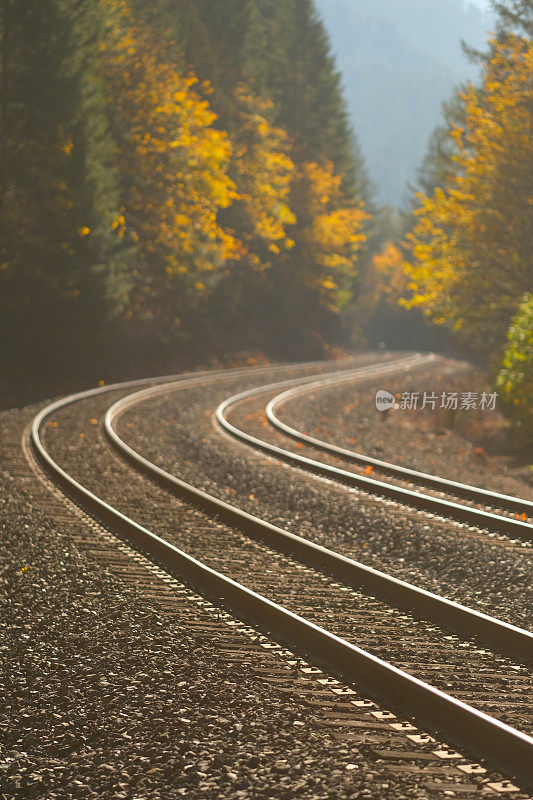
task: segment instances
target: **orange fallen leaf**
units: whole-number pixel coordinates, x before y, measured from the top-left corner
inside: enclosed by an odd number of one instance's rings
[[[249,498],[250,500],[254,500],[255,498],[254,494],[252,493],[253,494],[249,494]]]
[[[371,465],[367,465],[365,469],[365,473],[368,475],[372,474],[373,470],[373,468]]]
[[[89,420],[91,425],[96,425],[98,424],[98,420],[96,418],[92,418]]]

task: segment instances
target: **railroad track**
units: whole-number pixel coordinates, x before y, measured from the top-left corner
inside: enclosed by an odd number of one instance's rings
[[[246,390],[231,396],[223,401],[216,410],[217,421],[224,430],[240,441],[292,465],[343,484],[444,517],[450,517],[466,524],[527,542],[533,542],[533,502],[438,477],[379,460],[315,438],[283,422],[276,413],[279,407],[308,393],[353,381],[375,377],[390,372],[390,365],[381,365],[373,369],[358,368],[341,375],[336,374],[315,380],[304,379],[303,385],[294,386],[274,396],[266,405],[265,416],[274,428],[297,442],[346,461],[363,465],[399,479],[403,482],[391,483],[313,459],[252,435],[228,420],[229,413],[240,403],[262,394],[288,386],[289,381],[275,383]],[[401,370],[428,364],[430,359],[416,358],[397,364]],[[405,484],[414,484],[430,487],[436,493],[427,494]],[[469,504],[457,502],[457,497],[467,500]]]
[[[311,392],[328,388],[350,379],[343,376],[341,380],[329,378],[322,381],[308,382],[303,386],[290,389],[279,394],[269,401],[265,409],[265,414],[271,425],[294,440],[311,446],[322,452],[329,453],[351,462],[376,469],[381,473],[402,479],[405,483],[426,486],[436,490],[442,494],[448,494],[487,506],[492,510],[503,509],[521,517],[533,518],[533,502],[526,499],[495,492],[404,467],[356,452],[313,437],[287,424],[280,419],[278,411],[286,403]]]
[[[106,524],[171,570],[180,574],[207,594],[225,602],[240,615],[262,626],[280,639],[298,646],[318,662],[325,664],[343,679],[353,681],[425,721],[433,729],[438,729],[500,765],[505,772],[529,778],[533,741],[524,733],[426,682],[349,640],[359,633],[357,626],[363,626],[370,610],[377,616],[375,640],[393,633],[428,650],[430,662],[421,669],[430,677],[451,667],[454,671],[455,688],[464,695],[470,694],[471,667],[458,677],[461,661],[452,636],[446,642],[440,633],[396,609],[409,607],[415,614],[460,631],[463,637],[476,633],[478,641],[459,643],[469,648],[480,672],[486,706],[502,705],[502,692],[507,694],[506,716],[524,722],[514,700],[522,694],[528,678],[524,667],[499,653],[490,653],[479,647],[479,637],[501,651],[512,652],[519,662],[531,654],[531,634],[428,593],[312,544],[224,503],[169,474],[132,449],[115,431],[121,417],[129,410],[157,395],[201,384],[202,380],[224,380],[228,373],[216,376],[201,376],[147,388],[117,400],[106,413],[105,432],[117,450],[139,470],[175,494],[217,518],[204,542],[198,544],[198,536],[186,538],[187,552],[170,540],[177,534],[158,535],[82,485],[52,457],[40,434],[48,420],[78,403],[102,403],[104,393],[134,388],[135,384],[92,390],[49,405],[35,418],[32,428],[32,443],[39,461],[61,488]],[[265,571],[270,575],[284,572],[283,605],[268,597],[264,568],[267,561],[273,569]],[[304,591],[307,595],[306,616],[295,611]],[[192,555],[194,545],[206,547],[202,555],[211,565]],[[222,521],[243,532],[230,537]],[[235,579],[239,574],[253,583],[255,590]],[[410,657],[399,649],[396,660],[408,663]],[[471,774],[483,775],[484,768],[473,765]],[[366,636],[375,649],[380,649],[367,630]],[[330,582],[332,573],[345,585]],[[224,569],[214,569],[217,557]],[[324,619],[323,608],[328,608],[329,620]],[[262,541],[250,544],[250,536]],[[387,596],[391,606],[384,605],[383,598]],[[361,590],[375,594],[369,599]],[[492,681],[491,668],[498,680]]]

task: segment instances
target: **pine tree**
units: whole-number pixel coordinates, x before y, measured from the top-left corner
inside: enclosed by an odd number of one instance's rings
[[[319,18],[312,0],[227,0],[223,3],[214,3],[210,0],[178,0],[170,6],[167,0],[160,0],[154,6],[164,8],[165,24],[184,51],[186,62],[191,64],[201,79],[208,79],[214,87],[212,103],[220,119],[220,125],[231,134],[237,116],[233,90],[240,83],[247,83],[258,96],[274,103],[273,123],[284,128],[293,139],[297,148],[295,160],[332,161],[336,172],[343,174],[344,190],[353,195],[361,196],[369,189],[357,143],[349,125],[338,72],[335,65],[325,27]]]
[[[533,38],[533,5],[532,0],[491,0],[491,5],[498,18],[498,27],[500,34],[505,35],[506,31],[518,33],[522,33]]]
[[[3,342],[10,344],[14,362],[24,354],[40,362],[44,348],[52,360],[80,345],[90,319],[93,325],[123,304],[128,292],[127,258],[111,227],[118,210],[118,190],[111,162],[112,144],[108,135],[105,97],[95,69],[100,31],[99,10],[89,0],[15,3],[5,0],[2,10],[3,57],[2,62],[3,103],[2,108],[2,186],[3,222],[1,283]]]
[[[336,69],[325,27],[319,18],[312,0],[288,0],[274,4],[268,0],[255,4],[263,13],[262,20],[258,18],[258,12],[248,18],[256,24],[247,33],[247,45],[244,52],[249,54],[243,66],[245,71],[261,95],[272,98],[277,109],[276,123],[284,127],[295,140],[300,160],[318,161],[328,160],[333,162],[336,172],[343,175],[344,190],[354,196],[363,187],[358,185],[358,170],[361,166],[350,127],[340,84],[340,76]],[[262,53],[253,47],[258,39],[255,30],[262,21],[264,33],[259,42],[262,46]]]
[[[339,327],[340,311],[349,305],[356,285],[356,260],[366,233],[360,198],[365,194],[365,178],[348,125],[339,81],[324,28],[310,0],[153,0],[51,0],[47,3],[0,0],[0,107],[3,221],[0,281],[4,340],[20,341],[25,330],[48,331],[50,339],[42,346],[62,358],[66,348],[78,348],[85,330],[101,329],[112,314],[152,320],[142,329],[149,335],[163,317],[189,338],[223,323],[219,300],[223,299],[258,337],[274,330],[274,317],[291,302],[282,325],[293,339],[304,323],[309,336],[324,342]],[[124,26],[124,9],[131,18]]]

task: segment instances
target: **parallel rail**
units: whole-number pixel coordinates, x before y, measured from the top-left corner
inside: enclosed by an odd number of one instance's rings
[[[118,401],[107,411],[104,421],[104,431],[110,442],[130,464],[176,496],[248,535],[276,549],[343,581],[347,585],[374,593],[396,606],[417,614],[424,618],[443,625],[463,635],[476,635],[492,646],[505,651],[522,660],[533,658],[533,634],[527,631],[403,581],[308,540],[257,517],[190,484],[151,462],[127,444],[115,431],[115,422],[129,408],[150,398],[179,388],[182,384],[175,383],[142,390]]]
[[[257,449],[294,466],[352,487],[362,489],[368,492],[444,517],[449,517],[472,526],[504,534],[512,538],[533,542],[533,525],[524,521],[423,493],[365,476],[300,455],[253,436],[230,422],[227,417],[229,410],[240,402],[262,393],[286,386],[290,381],[284,381],[258,387],[235,394],[221,403],[216,410],[216,419],[223,429],[237,439]],[[515,498],[490,492],[465,485],[456,484],[472,491],[472,500],[478,497],[491,498],[492,504],[497,505],[500,497],[510,502]],[[331,377],[328,385],[366,375],[363,368],[355,370],[348,371],[341,377]],[[516,498],[521,510],[526,512],[533,504]],[[383,366],[379,372],[369,373],[369,375],[382,374],[391,370],[391,364],[387,369]],[[441,479],[435,476],[427,476],[432,478],[436,487]],[[441,491],[446,491],[448,482],[442,480]],[[316,381],[307,385],[317,385],[321,381]]]
[[[276,411],[280,406],[302,395],[321,389],[326,389],[334,385],[351,380],[350,376],[337,379],[328,379],[309,382],[304,385],[289,389],[274,397],[266,406],[266,416],[270,423],[280,431],[296,441],[361,465],[371,466],[382,472],[409,482],[427,486],[442,492],[448,492],[456,496],[520,514],[526,513],[528,517],[533,517],[533,502],[526,499],[503,494],[425,473],[371,457],[324,441],[311,436],[285,423],[277,416]]]
[[[47,418],[65,406],[104,392],[148,383],[143,381],[90,390],[55,402],[43,409],[34,419],[31,430],[32,445],[39,462],[60,487],[106,524],[171,570],[177,572],[212,597],[223,600],[239,614],[265,627],[276,636],[300,647],[320,663],[326,664],[336,673],[365,687],[369,692],[386,698],[473,751],[489,758],[508,774],[518,776],[533,785],[533,738],[454,698],[329,632],[205,565],[120,512],[90,491],[70,475],[52,458],[41,440],[40,431]],[[167,391],[178,384],[174,383],[151,388],[120,400],[109,409],[105,421],[105,429],[112,442],[138,468],[160,481],[172,477],[180,491],[191,492],[197,499],[219,504],[218,516],[242,512],[165,473],[142,457],[120,439],[114,430],[113,423],[126,408],[158,392]],[[501,625],[508,635],[517,635],[526,643],[530,634],[520,630],[494,620],[486,629],[495,630],[493,623]],[[277,529],[290,540],[305,541]],[[245,514],[255,525],[262,521]],[[263,521],[266,530],[277,530]],[[477,618],[486,617],[478,612],[472,612]],[[381,574],[364,567],[369,573]],[[314,546],[318,552],[324,549]]]

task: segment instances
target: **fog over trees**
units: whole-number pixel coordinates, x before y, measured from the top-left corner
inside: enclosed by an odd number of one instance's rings
[[[425,152],[428,136],[439,122],[441,103],[449,98],[456,84],[477,76],[478,70],[465,56],[461,47],[461,39],[478,49],[483,48],[493,17],[483,12],[478,6],[458,0],[316,0],[328,29],[342,79],[352,124],[360,142],[380,203],[402,205],[408,196],[407,184],[415,182],[417,168]]]

